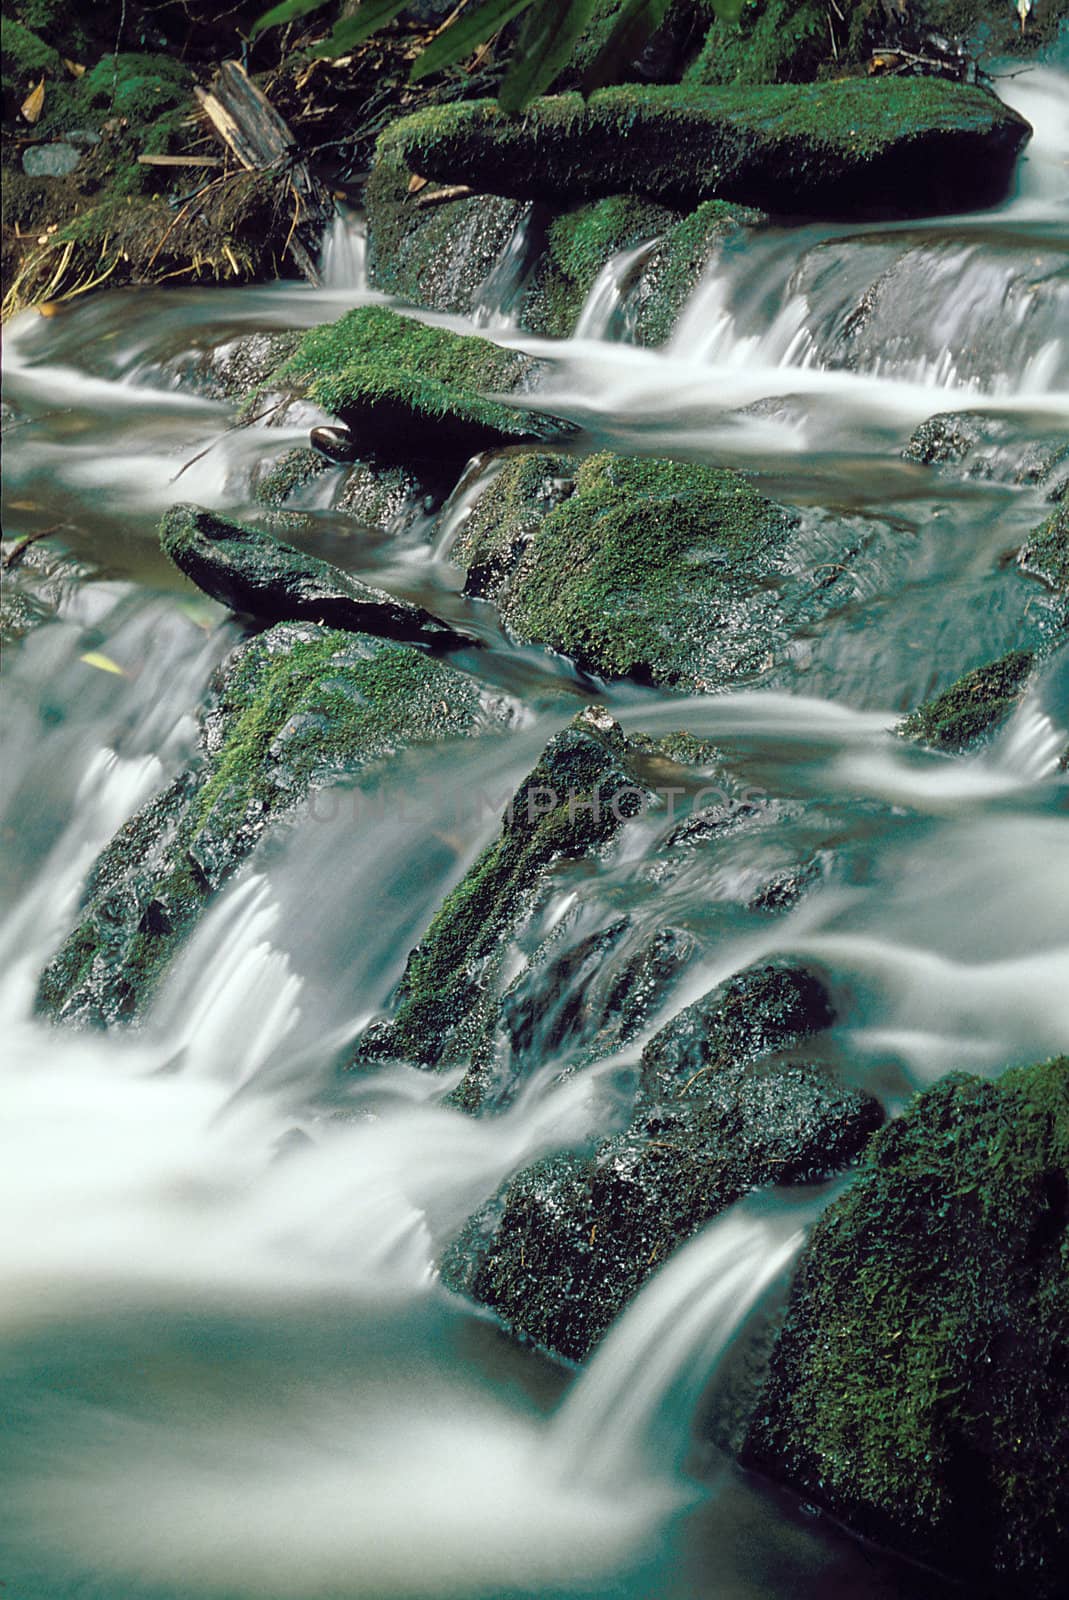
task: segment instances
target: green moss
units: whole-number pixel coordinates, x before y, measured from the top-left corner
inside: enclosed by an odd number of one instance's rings
[[[703,277],[712,259],[726,247],[743,239],[743,228],[758,226],[765,220],[761,213],[719,200],[709,200],[670,228],[655,248],[644,268],[637,298],[636,341],[644,345],[659,346],[669,339],[687,302]]]
[[[588,669],[607,677],[629,676],[679,689],[704,689],[717,679],[712,647],[724,613],[768,578],[792,521],[737,474],[694,465],[600,454],[583,462],[576,475],[574,493],[544,519],[519,561],[502,610],[509,627],[521,638],[564,652]]]
[[[1019,559],[1024,569],[1040,578],[1059,593],[1069,596],[1069,501],[1063,501],[1039,530],[1027,540],[1021,551]]]
[[[1011,1072],[996,1084],[955,1074],[924,1094],[873,1142],[859,1178],[818,1224],[799,1270],[786,1325],[773,1358],[771,1383],[751,1432],[749,1454],[862,1532],[974,1581],[1004,1583],[1013,1594],[1061,1595],[1069,1556],[1069,1387],[1069,1057]]]
[[[829,52],[829,14],[823,0],[746,0],[737,23],[714,20],[698,55],[683,79],[694,86],[757,85],[799,82],[813,78]],[[851,10],[870,9],[863,6]]]
[[[585,101],[575,94],[537,100],[521,118],[507,118],[493,102],[478,101],[424,110],[389,127],[379,139],[379,157],[403,160],[410,170],[451,182],[466,181],[491,192],[554,202],[639,191],[671,204],[721,197],[761,206],[849,211],[864,207],[919,212],[945,201],[952,184],[959,204],[1002,193],[1028,126],[986,91],[930,78],[716,89],[688,86],[628,86],[600,91]]]
[[[455,436],[463,449],[475,438],[520,438],[549,432],[545,420],[510,405],[486,398],[486,391],[511,391],[531,370],[530,358],[502,349],[483,338],[461,335],[414,321],[384,307],[363,306],[349,312],[337,322],[307,332],[293,355],[269,378],[266,388],[295,388],[332,413],[359,425],[359,436],[376,452],[400,449],[405,456],[418,455],[438,437]],[[411,426],[424,429],[424,439],[413,445]],[[398,440],[395,432],[407,421],[408,436]]]
[[[545,251],[539,263],[535,284],[524,305],[524,324],[537,332],[563,338],[571,333],[601,269],[613,255],[656,237],[677,220],[675,212],[632,195],[615,195],[558,216],[548,227]]]
[[[899,724],[898,732],[904,736],[940,749],[960,750],[979,737],[996,729],[1019,702],[1034,662],[1033,653],[1018,650],[963,676],[941,694],[919,707]]]
[[[318,630],[281,652],[246,650],[230,675],[218,711],[227,721],[227,734],[213,760],[197,802],[198,827],[210,821],[215,830],[250,811],[273,810],[327,775],[347,766],[366,765],[410,744],[454,735],[470,728],[481,702],[475,683],[432,658],[405,647],[363,641],[364,656],[354,653],[353,635],[333,630]]]
[[[27,92],[31,86],[31,79],[36,81],[43,75],[52,74],[59,75],[64,71],[58,52],[27,27],[11,17],[1,16],[0,21],[0,64],[5,79],[13,80],[12,89]]]

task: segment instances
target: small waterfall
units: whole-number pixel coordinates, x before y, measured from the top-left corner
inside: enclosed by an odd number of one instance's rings
[[[609,259],[598,274],[580,314],[573,337],[577,339],[608,339],[613,337],[616,324],[620,321],[628,296],[635,286],[642,269],[659,240],[654,238],[628,250],[617,253]]]
[[[501,332],[513,330],[517,327],[516,306],[532,263],[534,207],[529,204],[521,213],[503,251],[475,293],[471,321],[476,328]]]
[[[637,1477],[681,1469],[690,1441],[694,1410],[715,1366],[756,1301],[794,1257],[804,1238],[796,1212],[773,1214],[744,1202],[710,1225],[671,1258],[609,1332],[563,1406],[547,1441],[557,1471],[567,1478],[611,1490],[632,1485]]]
[[[323,287],[329,289],[350,289],[359,292],[367,290],[367,247],[366,226],[362,216],[338,208],[324,235],[321,252],[320,273]]]

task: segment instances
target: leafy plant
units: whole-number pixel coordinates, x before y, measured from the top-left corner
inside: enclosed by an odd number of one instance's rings
[[[470,0],[427,44],[412,65],[411,78],[417,80],[461,62],[515,19],[522,18],[497,99],[505,112],[516,113],[545,91],[568,62],[595,9],[596,0]],[[614,25],[583,78],[585,91],[614,80],[663,21],[669,0],[622,0]],[[402,13],[408,0],[361,0],[354,14],[339,17],[328,36],[312,49],[313,55],[333,59],[354,48]],[[323,9],[331,0],[283,0],[255,21],[252,38],[271,28],[296,21]],[[710,0],[717,15],[724,21],[737,21],[744,0]]]

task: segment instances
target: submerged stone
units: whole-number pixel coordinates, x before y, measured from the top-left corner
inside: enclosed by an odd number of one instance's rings
[[[1069,500],[1063,500],[1047,520],[1022,546],[1018,559],[1023,571],[1039,578],[1059,594],[1069,597]]]
[[[451,647],[469,646],[475,642],[413,603],[396,599],[331,565],[265,533],[232,523],[190,503],[173,506],[161,523],[161,548],[182,572],[207,594],[239,613],[271,622],[307,620],[342,629],[415,643]]]
[[[508,1184],[496,1203],[473,1219],[443,1264],[445,1281],[493,1308],[514,1331],[570,1359],[581,1360],[658,1265],[698,1228],[752,1188],[825,1178],[857,1156],[882,1118],[873,1098],[838,1084],[826,1070],[805,1062],[769,1060],[769,1052],[792,1050],[831,1020],[830,1002],[816,976],[784,962],[745,970],[672,1021],[651,1040],[642,1056],[642,1086],[627,1130],[601,1142],[592,1154],[564,1155],[536,1165]],[[665,1063],[677,1064],[686,1056],[687,1081],[664,1080]]]
[[[817,1225],[799,1267],[783,1331],[772,1354],[771,1372],[749,1430],[745,1457],[861,1533],[988,1592],[1055,1599],[1069,1587],[1069,1262],[1069,1058],[1063,1057],[988,1082],[956,1073],[922,1095],[873,1141],[860,1175]]]
[[[936,749],[959,751],[998,729],[1021,700],[1035,664],[1033,652],[1016,650],[997,660],[967,673],[939,695],[921,705],[898,725],[898,732],[903,736]]]
[[[236,871],[269,827],[294,811],[314,789],[361,773],[403,748],[485,730],[504,719],[507,702],[485,695],[472,679],[413,649],[307,623],[280,623],[234,650],[218,672],[210,708],[204,713],[199,759],[127,822],[97,860],[87,879],[76,926],[41,977],[37,1008],[54,1019],[101,1027],[142,1014],[170,963],[215,891]]]
[[[569,425],[513,403],[488,396],[510,392],[529,382],[537,366],[531,359],[479,337],[428,326],[384,307],[364,306],[305,334],[291,357],[266,380],[266,388],[295,391],[339,418],[353,434],[362,457],[404,465],[439,459],[459,464],[480,451],[505,443],[544,439],[569,430]]]
[[[507,117],[489,100],[425,109],[390,126],[379,140],[378,157],[399,159],[413,172],[451,183],[465,182],[495,194],[560,203],[620,193],[643,193],[686,208],[715,197],[779,211],[835,215],[915,215],[992,204],[1005,193],[1019,150],[1031,132],[1028,123],[986,91],[929,77],[774,85],[757,88],[624,85],[589,96],[563,95],[536,101],[520,118]]]
[[[494,600],[510,633],[521,642],[540,643],[571,657],[584,669],[606,677],[630,677],[680,690],[703,690],[748,667],[763,663],[769,652],[776,609],[768,586],[795,519],[736,473],[698,465],[599,453],[574,468],[557,456],[530,455],[507,462],[476,504],[453,551],[453,559],[467,567],[466,593]]]

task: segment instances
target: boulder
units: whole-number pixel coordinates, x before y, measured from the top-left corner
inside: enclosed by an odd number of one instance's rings
[[[581,1361],[656,1267],[699,1227],[754,1187],[823,1179],[854,1159],[882,1119],[872,1097],[840,1084],[820,1066],[771,1056],[792,1051],[831,1020],[830,1001],[815,974],[781,961],[745,970],[670,1021],[645,1047],[638,1101],[626,1130],[600,1142],[594,1152],[561,1155],[539,1163],[510,1182],[495,1202],[474,1218],[447,1255],[442,1274],[450,1285],[492,1307],[515,1332],[565,1357]]]
[[[379,139],[378,159],[399,159],[412,173],[501,195],[559,205],[620,193],[639,193],[688,210],[704,200],[720,198],[775,211],[824,215],[907,216],[993,204],[1006,192],[1017,156],[1031,130],[1024,120],[987,91],[930,77],[772,85],[756,88],[628,85],[599,91],[586,100],[571,93],[535,101],[521,117],[509,118],[492,101],[473,101],[426,109],[391,125]]]
[[[859,1176],[817,1224],[799,1267],[767,1382],[750,1425],[744,1458],[864,1535],[963,1580],[969,1591],[1055,1599],[1069,1588],[1069,1183],[1069,1057],[1007,1072],[998,1083],[956,1074],[927,1091],[873,1140]]]
[[[226,882],[268,829],[293,812],[315,789],[359,775],[404,747],[483,731],[506,718],[508,703],[483,693],[472,679],[414,649],[308,623],[283,622],[236,648],[221,667],[203,723],[198,760],[128,821],[96,861],[87,879],[75,927],[41,976],[37,1009],[57,1020],[104,1027],[142,1014],[171,961],[214,893]]]
[[[336,321],[306,332],[292,355],[265,380],[264,389],[298,394],[335,416],[353,432],[360,457],[405,467],[436,460],[459,467],[473,454],[504,443],[548,439],[571,430],[567,424],[505,400],[487,397],[511,391],[531,382],[538,365],[521,353],[502,349],[489,340],[423,324],[382,306],[361,306]],[[246,404],[259,404],[256,394]]]
[[[452,649],[476,643],[415,604],[393,597],[265,532],[235,524],[191,504],[178,504],[166,514],[161,524],[161,547],[178,568],[208,595],[240,614],[269,622],[308,620],[333,628]]]
[[[784,609],[771,584],[796,518],[764,497],[740,474],[699,465],[598,453],[575,467],[559,457],[532,454],[507,461],[471,511],[451,558],[467,567],[466,594],[494,600],[509,632],[520,642],[543,644],[572,658],[584,669],[609,678],[627,677],[683,691],[700,691],[766,662]]]

